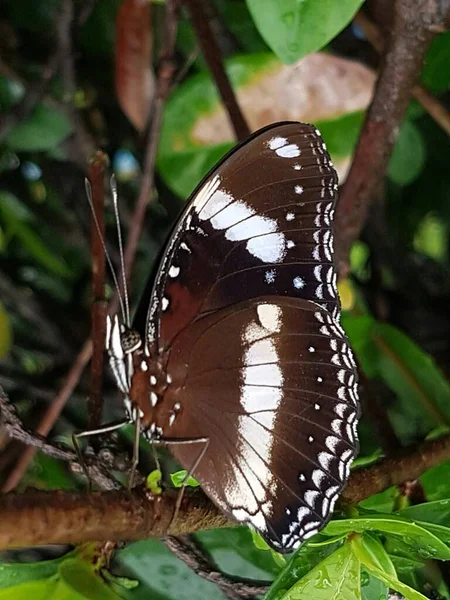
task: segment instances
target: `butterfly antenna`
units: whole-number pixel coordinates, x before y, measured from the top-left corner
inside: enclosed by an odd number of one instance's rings
[[[118,204],[117,184],[114,175],[112,175],[110,181],[110,185],[112,193],[113,203],[116,222],[121,268],[121,273],[124,296],[126,320],[127,327],[131,327],[128,289],[125,268],[124,254],[122,237],[120,223],[120,218]]]
[[[101,232],[97,217],[94,208],[92,193],[92,188],[90,182],[86,177],[85,182],[85,187],[88,200],[91,210],[96,229],[100,239],[105,255],[113,280],[118,296],[122,317],[124,321],[128,324],[127,317],[123,300],[115,271],[108,251],[106,245],[104,238]]]

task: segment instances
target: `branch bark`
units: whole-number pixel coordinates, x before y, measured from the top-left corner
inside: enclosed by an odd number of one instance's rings
[[[358,237],[365,223],[367,212],[377,186],[382,182],[413,88],[420,74],[425,54],[436,33],[447,27],[450,17],[450,0],[397,0],[395,6],[394,23],[380,67],[379,75],[371,104],[368,110],[349,175],[343,187],[337,211],[335,229],[337,240],[338,267],[341,276],[346,275],[349,269],[348,256],[351,245]]]
[[[212,32],[209,17],[209,7],[205,0],[185,0],[185,4],[189,12],[194,29],[205,60],[211,72],[229,117],[230,121],[235,133],[237,140],[241,141],[247,138],[251,132],[238,104],[235,94],[225,70],[220,47]]]
[[[0,497],[0,513],[2,517],[2,525],[0,529],[0,550],[9,548],[48,544],[68,543],[75,544],[87,541],[125,541],[184,534],[206,529],[218,528],[233,525],[211,502],[200,489],[187,496],[183,500],[177,519],[171,524],[178,493],[169,491],[160,496],[151,496],[147,489],[135,488],[131,492],[126,490],[98,492],[88,494],[60,491],[45,492],[28,490],[26,494],[8,494]],[[450,459],[450,434],[436,440],[425,442],[414,448],[408,448],[395,456],[383,459],[377,464],[353,472],[340,498],[343,504],[355,504],[392,486],[416,479],[428,469]]]

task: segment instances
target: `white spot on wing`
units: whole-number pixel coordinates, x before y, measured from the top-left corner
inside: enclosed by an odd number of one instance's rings
[[[179,275],[180,271],[180,267],[174,266],[172,265],[169,270],[169,277],[174,278],[175,278]]]
[[[273,332],[279,332],[281,327],[281,310],[278,306],[270,304],[261,304],[257,306],[257,312],[260,324],[266,329]]]

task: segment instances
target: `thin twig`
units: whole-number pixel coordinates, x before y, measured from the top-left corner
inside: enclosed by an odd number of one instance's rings
[[[425,54],[439,27],[443,27],[450,18],[450,9],[447,0],[430,0],[426,2],[415,0],[397,0],[395,4],[395,13],[393,26],[380,67],[379,75],[371,104],[367,112],[365,121],[356,150],[351,170],[343,187],[337,211],[335,232],[337,237],[336,249],[338,256],[338,265],[341,276],[348,273],[348,256],[351,245],[357,239],[365,222],[369,206],[372,201],[375,189],[383,180],[391,153],[414,86],[420,74]]]
[[[77,161],[82,167],[86,168],[89,157],[94,154],[95,147],[93,142],[85,127],[79,112],[74,105],[74,100],[76,89],[75,65],[72,44],[72,29],[74,22],[73,0],[63,0],[61,4],[61,12],[57,24],[57,29],[58,45],[60,49],[60,65],[61,77],[63,82],[66,112],[72,123],[78,152]]]
[[[101,422],[103,404],[102,397],[102,388],[106,326],[106,316],[107,304],[104,293],[105,281],[105,252],[104,248],[105,228],[104,212],[105,208],[104,177],[108,161],[106,155],[99,150],[90,162],[89,171],[89,178],[92,194],[91,244],[92,266],[92,292],[93,296],[92,313],[92,351],[90,393],[88,403],[88,429],[96,429]]]
[[[125,268],[127,279],[131,277],[131,269],[143,227],[145,215],[152,191],[154,178],[156,156],[162,125],[164,106],[170,91],[172,79],[175,71],[174,59],[176,36],[178,25],[178,7],[177,0],[166,0],[165,17],[163,31],[164,44],[160,54],[156,90],[153,106],[153,111],[151,125],[149,129],[145,153],[144,165],[139,194],[129,228],[127,246],[125,250]]]
[[[226,596],[231,600],[244,600],[254,598],[255,596],[264,595],[270,586],[270,582],[264,583],[260,583],[238,580],[220,572],[216,565],[211,564],[203,554],[201,550],[192,538],[188,535],[180,536],[169,536],[163,539],[166,546],[181,560],[198,575],[206,580],[216,584],[223,593]]]
[[[422,106],[435,121],[450,135],[450,113],[443,104],[422,86],[416,85],[412,91],[412,95]],[[365,15],[364,11],[361,10],[354,18],[354,23],[362,29],[371,45],[381,54],[384,47],[384,37],[376,25]]]
[[[1,424],[5,429],[10,438],[21,442],[29,446],[39,449],[47,455],[60,460],[75,460],[75,453],[58,448],[48,443],[41,436],[31,433],[24,428],[20,419],[17,415],[14,407],[10,404],[9,399],[0,385],[0,420]]]
[[[83,371],[92,354],[92,346],[90,338],[85,343],[78,355],[63,384],[58,394],[45,413],[36,430],[36,434],[46,437],[57,419],[78,382]],[[8,492],[15,488],[25,473],[36,451],[36,447],[31,446],[26,448],[1,488],[3,492]]]
[[[235,94],[224,67],[221,50],[217,41],[213,34],[209,19],[210,12],[209,8],[208,0],[183,0],[186,7],[190,14],[191,21],[204,57],[214,79],[238,141],[246,139],[251,133],[250,129],[242,113],[236,98]]]

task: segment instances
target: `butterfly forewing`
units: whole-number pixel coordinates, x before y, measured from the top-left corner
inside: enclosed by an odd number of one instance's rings
[[[285,295],[314,300],[336,313],[338,304],[333,263],[332,221],[337,187],[336,175],[322,140],[313,126],[296,123],[287,123],[265,129],[229,155],[206,179],[193,195],[172,236],[157,275],[147,322],[149,340],[166,349],[174,336],[191,322],[200,316],[250,298],[265,295]]]
[[[285,551],[291,550],[320,529],[328,519],[345,481],[357,446],[356,425],[359,412],[356,395],[356,371],[352,354],[342,330],[327,310],[315,302],[298,299],[266,297],[241,303],[200,320],[180,334],[174,344],[173,361],[167,366],[175,378],[167,399],[169,403],[181,400],[180,421],[174,425],[174,435],[183,430],[183,413],[189,413],[190,429],[197,436],[209,436],[210,445],[204,459],[196,467],[195,474],[212,500],[233,518],[256,527],[274,548]],[[199,455],[199,447],[175,446],[171,451],[187,470],[191,469]],[[180,356],[186,361],[186,369],[180,368]]]

